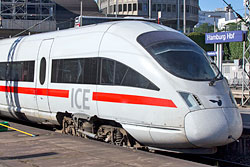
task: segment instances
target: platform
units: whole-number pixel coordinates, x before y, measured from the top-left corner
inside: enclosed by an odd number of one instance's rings
[[[80,167],[84,166],[89,167],[110,167],[114,166],[133,167],[153,167],[157,166],[172,167],[206,167],[207,165],[200,164],[153,153],[116,146],[92,140],[60,134],[60,133],[49,130],[42,129],[8,121],[11,126],[33,134],[38,134],[38,137],[30,137],[15,131],[0,132],[0,167],[73,167]],[[1,122],[6,120],[0,120]]]
[[[246,108],[239,108],[239,110],[241,114],[243,123],[243,127],[246,129],[250,129],[250,108],[248,107]]]

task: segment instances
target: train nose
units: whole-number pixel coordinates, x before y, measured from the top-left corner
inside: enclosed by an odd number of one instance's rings
[[[216,109],[208,109],[191,112],[186,115],[185,120],[185,130],[187,138],[189,142],[198,147],[202,147],[207,148],[224,145],[233,142],[241,136],[243,128],[242,127],[242,120],[240,114],[236,108],[218,108]]]

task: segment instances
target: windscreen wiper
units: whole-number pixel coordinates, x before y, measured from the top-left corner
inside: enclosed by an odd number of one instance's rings
[[[219,80],[221,79],[221,77],[219,78],[220,75],[222,75],[220,71],[216,65],[215,63],[210,63],[215,66],[218,72],[218,74],[210,81],[209,86],[214,86],[214,83]]]

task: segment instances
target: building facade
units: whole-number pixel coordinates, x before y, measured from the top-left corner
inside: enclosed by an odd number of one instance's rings
[[[42,32],[53,31],[57,29],[62,29],[69,28],[74,26],[74,21],[75,17],[80,16],[81,0],[0,0],[0,37],[12,36],[18,34],[18,32],[29,29],[27,32],[35,33],[33,32]],[[98,7],[94,0],[82,0],[83,6],[83,15],[92,16],[96,16],[100,15]],[[6,35],[7,32],[10,35]]]
[[[224,19],[226,21],[233,20],[231,19],[236,19],[236,18],[232,11],[230,11],[225,8],[218,8],[214,11],[199,11],[199,21],[197,25],[195,26],[198,27],[203,24],[206,23],[208,23],[210,25],[214,25],[214,19],[213,17],[209,17],[209,15],[219,17],[215,19],[216,25],[218,24],[218,20],[220,19]]]
[[[128,16],[132,16],[149,17],[149,1],[147,0],[98,0],[97,3],[99,7],[103,14],[109,15]],[[179,20],[180,30],[182,30],[183,24],[183,0],[152,0],[151,10],[151,14],[152,18],[158,18],[158,13],[160,12],[161,13],[161,17],[160,19],[161,23],[170,27],[177,29],[178,20]],[[193,29],[194,25],[196,25],[198,21],[199,1],[200,0],[186,0],[186,22],[187,30],[189,30]]]
[[[20,1],[16,0],[1,0],[0,3],[1,28],[5,29],[9,29],[20,30],[27,29],[33,26],[30,30],[30,31],[37,32],[51,31],[56,29],[55,12],[56,14],[56,5],[54,2],[47,0],[24,0]],[[40,24],[41,20],[44,20],[42,25]],[[38,24],[40,25],[36,26],[35,27],[34,25]]]

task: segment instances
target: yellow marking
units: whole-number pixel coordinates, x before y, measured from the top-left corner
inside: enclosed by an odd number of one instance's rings
[[[0,123],[0,125],[8,128],[19,132],[27,135],[32,137],[36,137],[36,135],[31,134],[17,129],[6,125]]]

